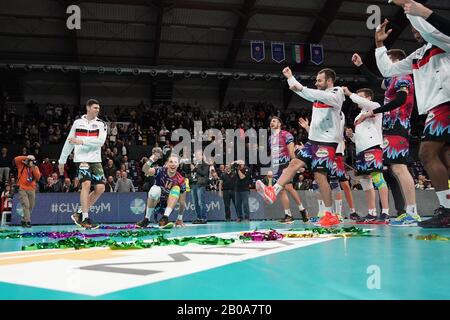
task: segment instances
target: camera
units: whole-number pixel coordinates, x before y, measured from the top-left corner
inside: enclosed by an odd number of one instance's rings
[[[231,166],[232,171],[238,171],[239,169],[239,164],[237,163],[233,163]]]

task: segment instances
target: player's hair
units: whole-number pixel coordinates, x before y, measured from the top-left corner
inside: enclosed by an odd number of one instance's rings
[[[98,105],[100,104],[98,100],[94,99],[88,99],[86,103],[86,106],[90,107],[95,104],[99,104]]]
[[[372,89],[368,88],[362,88],[358,90],[357,89],[357,93],[363,92],[364,93],[366,97],[370,97],[372,101],[374,98],[374,93]]]
[[[321,73],[325,74],[325,78],[326,80],[331,79],[333,83],[335,82],[336,78],[336,73],[333,69],[327,68],[326,68],[319,71],[318,74],[322,74]]]
[[[283,123],[283,122],[280,117],[276,116],[272,116],[271,121],[273,119],[277,119],[282,125]]]
[[[400,49],[391,49],[387,51],[387,55],[392,57],[397,60],[401,60],[406,58],[406,52]]]

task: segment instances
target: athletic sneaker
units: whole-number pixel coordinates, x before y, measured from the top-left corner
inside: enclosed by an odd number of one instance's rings
[[[164,215],[165,216],[162,216],[158,223],[160,227],[163,227],[169,223],[169,219],[168,217]]]
[[[381,213],[378,219],[377,220],[377,221],[382,222],[389,222],[391,218],[390,219],[390,215],[385,213]]]
[[[447,209],[442,206],[435,210],[433,217],[427,220],[418,223],[418,226],[424,228],[450,228],[450,209]]]
[[[328,227],[336,225],[340,223],[339,218],[338,219],[337,215],[333,214],[330,212],[325,212],[325,215],[316,223],[320,226],[324,227]]]
[[[276,201],[276,197],[275,193],[274,188],[273,186],[266,186],[261,180],[257,180],[255,185],[256,187],[257,192],[259,193],[267,204],[272,204]]]
[[[71,215],[71,218],[77,226],[82,227],[82,213],[79,211]]]
[[[308,222],[308,213],[306,209],[302,210],[300,212],[302,219],[302,220],[304,223]]]
[[[377,216],[375,215],[367,214],[367,216],[363,217],[362,216],[360,220],[357,221],[360,222],[375,222],[377,220]]]
[[[422,221],[421,220],[419,215],[414,215],[414,216],[407,214],[403,214],[397,218],[390,221],[390,225],[393,226],[418,226],[418,222]]]
[[[358,213],[354,212],[352,213],[351,213],[349,217],[350,217],[351,220],[359,221],[361,220],[361,216]]]
[[[81,227],[85,228],[86,229],[95,229],[99,228],[99,225],[95,223],[89,218],[85,218],[81,223]]]
[[[286,214],[283,220],[282,218],[279,222],[284,223],[289,223],[289,224],[294,222],[294,218],[293,217]]]
[[[149,219],[145,217],[145,218],[135,224],[136,227],[139,228],[146,228],[150,223]]]

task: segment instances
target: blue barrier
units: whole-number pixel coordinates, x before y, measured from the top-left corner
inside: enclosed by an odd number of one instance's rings
[[[136,222],[142,219],[145,213],[147,194],[143,192],[138,192],[134,193],[104,193],[91,209],[90,214],[94,221],[102,223],[131,223]],[[36,204],[31,215],[32,224],[69,224],[73,222],[69,216],[79,208],[79,193],[36,193]],[[215,192],[206,192],[205,197],[205,203],[207,212],[208,220],[220,221],[225,219],[224,207],[222,198]],[[251,219],[264,219],[264,211],[263,200],[255,193],[251,193],[249,200]],[[191,221],[196,218],[194,205],[191,194],[188,192],[186,201],[187,207],[184,213],[184,221]],[[20,224],[22,214],[22,210],[18,200],[18,196],[16,194],[13,199],[12,220],[12,224]],[[171,216],[171,220],[175,220],[178,214],[178,204]],[[233,220],[236,216],[233,205],[231,211]]]

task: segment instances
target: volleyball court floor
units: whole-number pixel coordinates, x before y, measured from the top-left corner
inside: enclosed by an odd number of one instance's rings
[[[183,245],[171,244],[144,249],[126,250],[113,250],[109,247],[97,247],[81,249],[63,249],[21,250],[31,244],[60,241],[46,237],[29,237],[7,238],[7,234],[80,231],[84,234],[117,234],[118,230],[112,229],[82,230],[73,225],[47,226],[34,226],[30,230],[16,227],[4,227],[0,233],[0,299],[111,299],[200,300],[269,299],[279,300],[302,299],[450,299],[450,241],[440,240],[424,241],[415,237],[437,234],[443,237],[450,237],[450,229],[424,229],[417,227],[392,227],[385,225],[354,225],[348,220],[338,228],[351,227],[370,229],[364,236],[334,236],[323,234],[312,237],[294,236],[309,233],[301,230],[315,226],[297,221],[288,225],[273,221],[254,221],[245,223],[229,222],[210,222],[205,225],[193,225],[188,223],[185,228],[172,228],[162,236],[166,239],[173,239],[216,236],[221,239],[235,239],[231,244],[200,244],[190,243]],[[272,229],[286,237],[272,241],[256,241],[239,239],[243,232],[268,232]],[[138,239],[150,241],[159,235],[149,235],[141,238],[91,238],[91,240],[112,239],[121,242],[136,243]],[[162,231],[156,228],[147,230]]]

